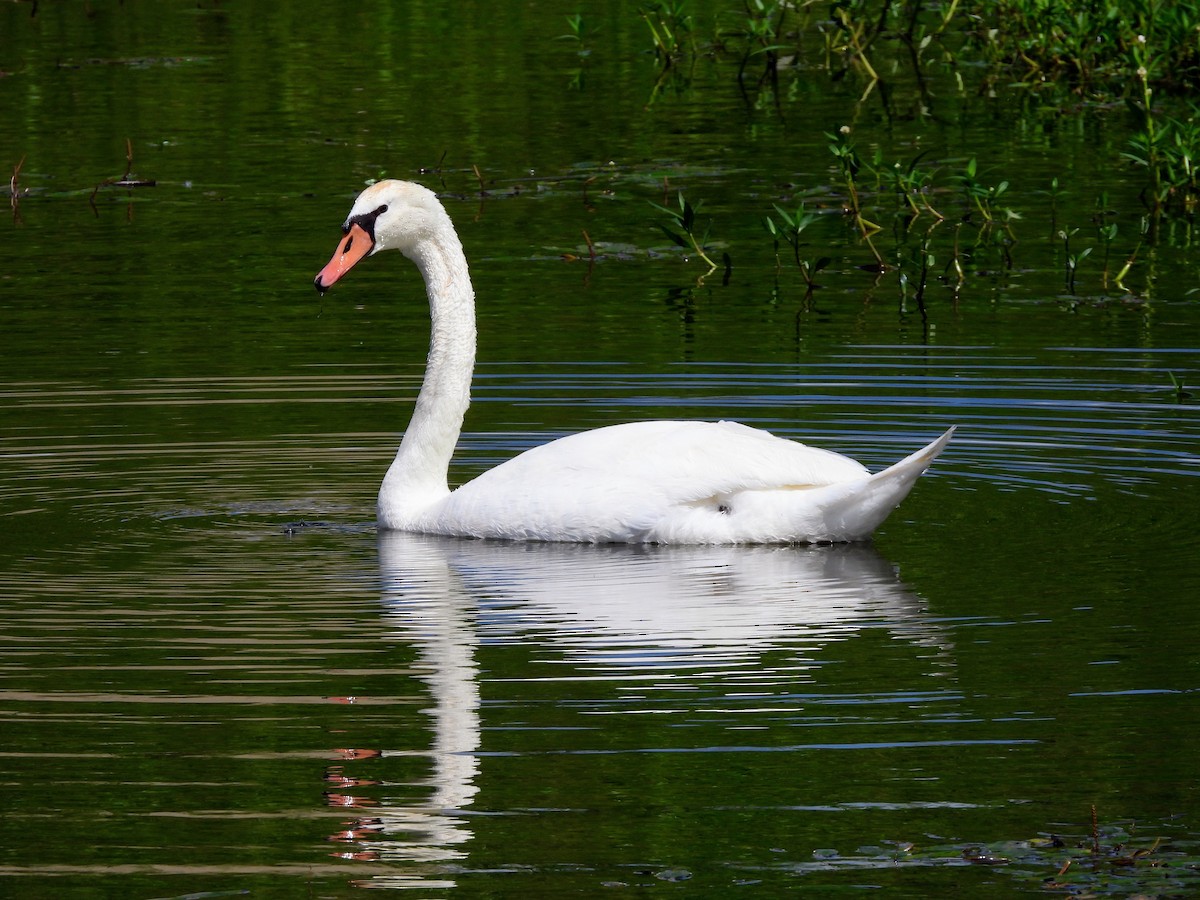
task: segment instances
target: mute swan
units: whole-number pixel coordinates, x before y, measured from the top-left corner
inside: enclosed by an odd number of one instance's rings
[[[385,179],[365,189],[356,200],[342,228],[344,234],[333,257],[314,279],[322,294],[364,258],[385,249],[398,249],[416,264],[424,280],[431,310],[431,343],[423,384],[408,428],[380,487],[377,522],[382,529],[484,538],[603,543],[801,543],[864,540],[905,497],[918,477],[949,442],[953,428],[923,449],[873,476],[857,461],[732,422],[648,421],[608,426],[562,438],[526,451],[452,491],[448,488],[448,468],[467,410],[476,349],[474,294],[463,249],[450,218],[432,191],[413,183]]]

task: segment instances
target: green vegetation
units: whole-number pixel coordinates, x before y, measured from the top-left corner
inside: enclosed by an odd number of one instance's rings
[[[902,291],[942,283],[958,298],[981,281],[1033,269],[1061,275],[1064,309],[1084,301],[1148,303],[1164,239],[1190,246],[1200,199],[1200,75],[1200,4],[1150,0],[948,0],[939,4],[900,0],[645,0],[621,13],[594,3],[542,26],[571,89],[530,93],[513,122],[569,111],[575,135],[572,165],[614,147],[629,154],[619,163],[581,163],[565,177],[607,182],[613,193],[657,198],[669,238],[712,270],[720,265],[694,203],[656,195],[663,173],[688,194],[721,204],[721,249],[749,265],[766,262],[760,223],[778,251],[786,243],[799,290],[809,292],[840,274],[896,277]],[[1119,196],[1120,216],[1100,201],[1090,219],[1078,204],[1102,188],[1078,182],[1068,160],[1046,190],[1044,169],[1035,185],[1021,160],[1004,155],[1019,141],[963,144],[955,115],[966,121],[986,104],[1033,130],[1118,133],[1094,147],[1108,173],[1133,187]],[[429,130],[405,130],[385,164],[398,176],[419,168],[438,175],[442,189],[487,157],[510,129],[489,118],[486,77],[459,97],[471,110],[456,120],[423,110]],[[162,185],[177,183],[201,169],[185,157],[191,144],[154,133],[188,135],[189,119],[151,126],[142,112],[115,123]],[[39,146],[26,136],[6,154],[13,220],[23,199],[68,183],[50,160],[53,134]],[[745,145],[722,157],[708,148],[714,193],[738,181],[739,197],[715,196],[698,176],[695,136],[715,131],[714,115],[730,116],[730,97],[745,101]],[[48,55],[38,64],[8,62],[3,72],[38,87],[11,93],[29,103],[49,86],[64,91],[80,62]],[[151,64],[180,76],[183,58],[128,55],[87,63],[136,72]],[[652,82],[642,97],[602,97],[619,65]],[[360,121],[398,122],[412,110],[390,108],[387,91],[372,92]],[[127,197],[134,182],[127,177],[85,181],[91,201]],[[823,235],[853,246],[845,258],[820,246],[805,253],[801,234],[819,217]],[[212,115],[231,116],[238,111],[211,93],[196,93]],[[589,225],[602,247],[634,241],[630,231],[605,234]],[[828,88],[819,120],[809,119],[806,98]],[[488,65],[516,70],[526,63],[525,50]],[[353,159],[361,174],[384,167],[385,159]],[[621,110],[592,122],[600,98]],[[544,146],[530,151],[530,171],[546,165]],[[630,123],[649,132],[645,142],[628,140]],[[615,137],[592,144],[585,138],[593,127]],[[357,127],[351,120],[329,130],[340,139]],[[740,155],[742,170],[713,172]],[[305,90],[280,85],[275,93],[304,95]],[[761,142],[762,156],[744,165]],[[784,140],[800,145],[794,159]],[[480,124],[463,132],[464,118]],[[22,115],[36,122],[32,104]],[[187,66],[207,65],[198,55]]]
[[[693,24],[686,0],[661,0],[643,7],[641,14],[649,29],[653,40],[655,54],[665,68],[669,68],[690,50]]]
[[[1200,88],[1200,6],[1159,0],[1098,0],[1083,6],[1063,0],[956,0],[937,6],[904,0],[837,0],[831,3],[746,0],[740,12],[728,11],[704,34],[688,0],[660,0],[641,9],[662,72],[655,95],[670,71],[678,74],[680,60],[736,61],[737,80],[744,93],[757,90],[777,104],[787,72],[825,70],[834,83],[855,77],[862,86],[859,103],[878,92],[891,96],[896,82],[912,83],[924,98],[932,78],[953,77],[962,94],[1023,96],[1059,117],[1128,115],[1132,134],[1125,147],[1110,152],[1109,164],[1143,179],[1141,228],[1122,232],[1102,197],[1089,229],[1052,222],[1026,228],[1055,242],[1067,296],[1076,294],[1085,270],[1096,275],[1103,289],[1137,294],[1127,281],[1146,242],[1153,243],[1164,221],[1191,217],[1200,205],[1200,106],[1186,98]],[[939,161],[926,149],[906,160],[887,160],[882,150],[862,154],[846,126],[826,135],[837,189],[821,199],[841,207],[873,261],[859,267],[880,273],[900,269],[902,287],[919,284],[918,298],[934,269],[933,247],[941,242],[942,279],[961,287],[974,262],[997,251],[1001,268],[1012,269],[1020,222],[1037,197],[1017,195],[1013,181],[976,156]],[[816,287],[814,276],[830,259],[803,260],[799,235],[814,219],[802,203],[795,215],[785,211],[794,197],[773,204],[775,216],[758,211],[778,253],[780,239],[787,243],[808,291]],[[679,211],[655,205],[673,217],[677,228],[663,231],[715,268],[693,231],[694,215],[681,196]],[[1064,190],[1055,176],[1050,190],[1052,219]],[[894,246],[879,243],[891,220]],[[859,111],[847,110],[846,121],[855,121]]]
[[[575,14],[565,17],[571,32],[559,36],[558,40],[572,41],[578,46],[580,55],[585,55],[590,52],[590,46],[596,34],[589,20],[580,14]]]
[[[1200,152],[1200,109],[1179,99],[1200,88],[1200,6],[1161,0],[1136,3],[1125,0],[1104,0],[1084,6],[1059,0],[1002,0],[988,4],[978,3],[965,14],[984,21],[1004,22],[1003,28],[964,28],[962,53],[976,52],[988,65],[992,82],[1015,77],[1023,84],[1094,104],[1123,100],[1136,122],[1136,132],[1124,157],[1144,169],[1148,182],[1143,199],[1154,213],[1192,212],[1200,199],[1200,185],[1195,164]]]
[[[1192,392],[1186,389],[1185,383],[1172,372],[1168,372],[1168,377],[1171,382],[1176,401],[1181,403],[1193,396]]]
[[[810,292],[818,286],[815,282],[815,275],[832,262],[830,256],[822,256],[814,260],[801,258],[801,234],[818,219],[817,215],[806,211],[802,202],[795,213],[790,213],[779,205],[775,205],[776,212],[780,219],[779,224],[769,215],[764,218],[764,226],[774,242],[777,269],[779,265],[779,239],[782,238],[792,249],[795,262]]]
[[[696,224],[696,214],[699,208],[699,203],[693,205],[680,191],[677,196],[678,209],[651,202],[652,206],[669,216],[673,223],[674,227],[659,224],[663,233],[677,245],[693,252],[710,267],[706,275],[716,270],[717,266],[706,253],[704,246],[708,239],[708,228],[699,238],[695,232]]]
[[[836,161],[840,175],[846,188],[846,196],[848,200],[848,212],[852,217],[855,225],[870,248],[881,269],[884,265],[883,261],[870,240],[871,235],[880,230],[880,226],[865,217],[859,191],[857,179],[863,168],[863,163],[849,138],[850,128],[844,125],[836,134],[825,134],[829,141],[829,148]]]
[[[1147,182],[1143,197],[1148,210],[1155,215],[1192,213],[1200,202],[1200,107],[1185,98],[1200,89],[1200,5],[1162,0],[1100,0],[1083,6],[1064,0],[957,0],[935,7],[908,0],[838,0],[832,3],[747,1],[741,18],[731,17],[706,40],[700,37],[686,0],[663,0],[643,9],[657,57],[667,69],[685,56],[738,59],[738,81],[743,81],[753,60],[763,61],[758,84],[775,83],[783,60],[790,68],[825,68],[835,81],[855,72],[863,81],[865,97],[885,81],[880,71],[891,71],[890,79],[915,76],[920,87],[932,68],[953,72],[962,82],[964,67],[983,68],[978,92],[1032,91],[1065,112],[1124,104],[1138,125],[1123,158],[1144,172]],[[869,234],[853,181],[858,165],[848,146],[833,139],[847,184],[851,210],[860,229]],[[988,192],[969,171],[963,180],[979,212],[989,221],[1004,184]]]

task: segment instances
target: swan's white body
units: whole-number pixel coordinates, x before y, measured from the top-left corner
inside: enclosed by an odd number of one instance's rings
[[[447,471],[468,405],[475,354],[474,296],[462,247],[447,213],[431,191],[409,182],[381,181],[361,193],[344,225],[345,239],[315,282],[324,291],[361,259],[384,249],[397,248],[416,263],[426,283],[433,327],[426,374],[408,430],[381,486],[377,522],[384,529],[471,537],[545,541],[702,544],[849,541],[866,539],[899,503],[952,436],[953,428],[923,449],[873,476],[855,460],[731,422],[651,421],[610,426],[569,436],[526,451],[451,492]]]

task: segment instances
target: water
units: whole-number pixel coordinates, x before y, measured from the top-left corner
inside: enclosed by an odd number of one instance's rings
[[[343,53],[316,4],[284,13],[164,3],[155,7],[0,9],[2,160],[24,161],[25,194],[5,224],[0,371],[0,636],[0,894],[16,896],[351,896],[361,887],[411,889],[423,896],[584,893],[668,885],[712,895],[881,886],[890,895],[1000,897],[1041,888],[1090,837],[1093,804],[1103,847],[1151,848],[1161,867],[1078,864],[1062,878],[1117,894],[1195,890],[1199,801],[1192,740],[1197,724],[1197,415],[1170,384],[1200,380],[1188,234],[1163,237],[1132,299],[1103,288],[1097,267],[1068,293],[1053,242],[1025,233],[1015,267],[932,287],[925,319],[895,279],[861,272],[865,250],[831,215],[812,237],[838,258],[808,302],[793,270],[776,271],[753,205],[787,179],[831,180],[822,138],[797,139],[799,106],[746,110],[718,68],[658,92],[638,19],[604,18],[609,41],[583,61],[558,42],[559,12],[488,24],[369,5],[371,31],[395,38]],[[449,149],[447,202],[469,249],[480,307],[481,348],[471,412],[451,476],[459,482],[544,439],[613,422],[665,416],[738,419],[884,466],[956,423],[957,438],[869,546],[723,549],[525,546],[375,534],[373,499],[419,385],[428,321],[415,274],[400,257],[372,259],[322,300],[310,288],[359,183],[383,169],[408,176]],[[736,267],[727,287],[669,253],[647,202],[661,173],[708,198]],[[1028,218],[1039,222],[1033,188],[1064,154],[1082,182],[1095,162],[1070,136],[1023,136],[996,151],[992,166],[1027,159]],[[798,81],[808,116],[829,123],[846,113],[844,90]],[[950,99],[956,138],[982,148],[991,111]],[[99,180],[122,175],[126,135],[151,189],[90,193]],[[889,147],[910,141],[915,125],[858,125]],[[436,81],[449,54],[473,61],[450,92]],[[473,162],[498,178],[487,198],[473,197]],[[487,91],[501,68],[523,87]],[[1062,213],[1086,221],[1090,196]],[[583,229],[603,251],[589,264]],[[566,89],[581,64],[583,91]]]

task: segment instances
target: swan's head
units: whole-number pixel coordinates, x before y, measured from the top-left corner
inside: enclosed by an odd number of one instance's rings
[[[398,249],[412,257],[414,248],[424,240],[445,229],[446,213],[433,192],[417,184],[396,180],[383,180],[370,186],[359,195],[342,227],[344,235],[330,261],[317,275],[314,282],[317,290],[322,293],[334,284],[362,259],[385,249]]]

